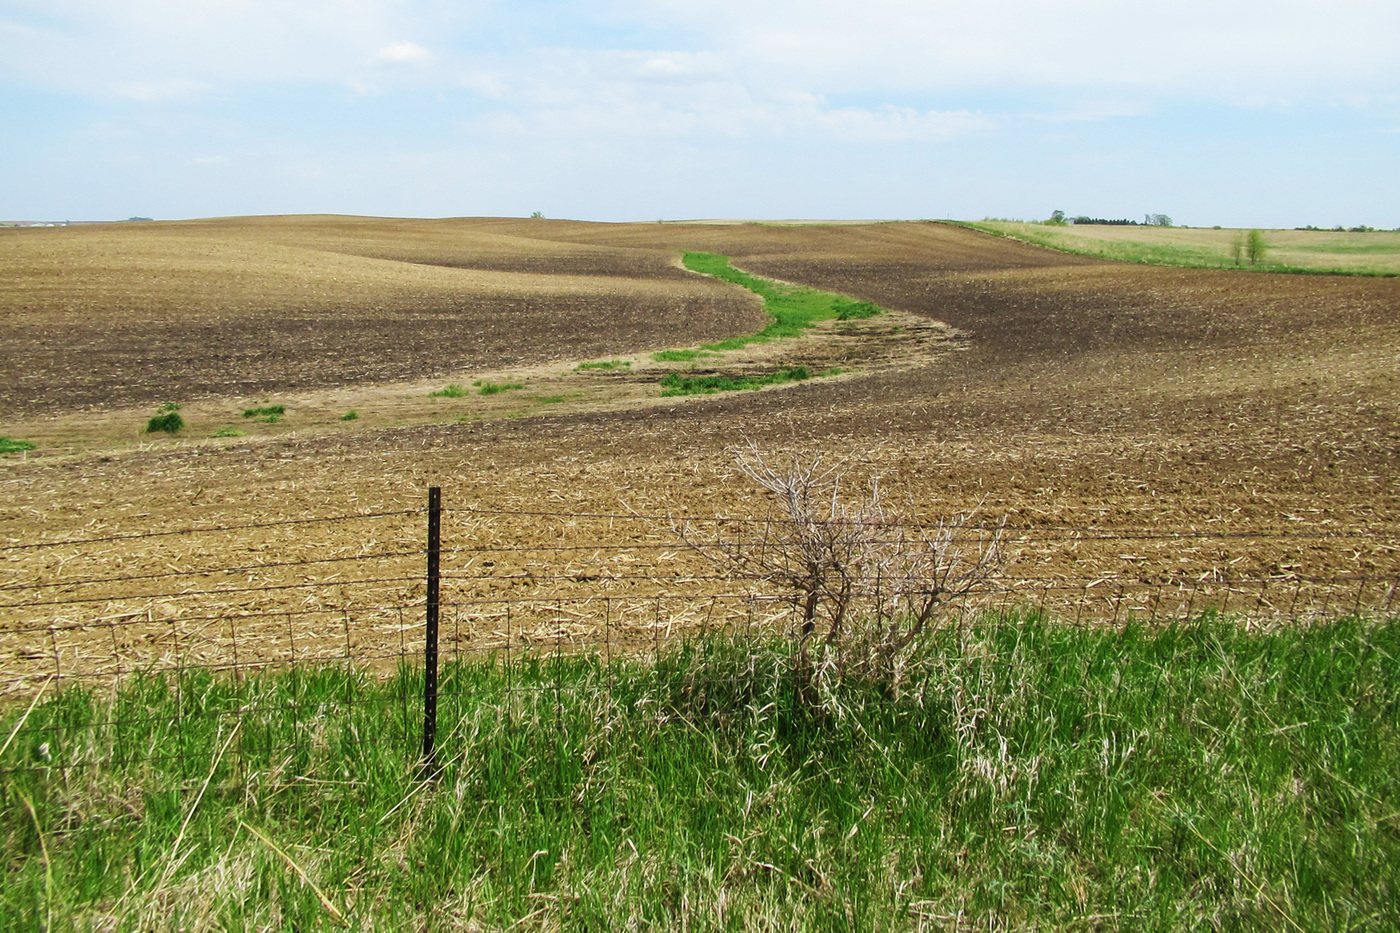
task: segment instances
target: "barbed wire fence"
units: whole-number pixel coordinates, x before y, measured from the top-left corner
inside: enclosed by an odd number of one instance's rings
[[[423,508],[0,544],[0,722],[13,721],[0,740],[10,746],[25,724],[24,711],[71,690],[110,697],[134,683],[159,683],[179,693],[195,678],[225,678],[241,684],[285,672],[311,677],[328,670],[403,683],[384,719],[409,763],[433,762],[437,747],[438,670],[445,665],[581,654],[658,660],[680,643],[708,637],[775,639],[794,637],[798,624],[795,596],[759,581],[739,579],[699,553],[676,533],[679,522],[726,548],[761,542],[776,519],[445,507],[436,489]],[[1397,530],[1379,527],[1288,530],[1002,527],[1005,566],[974,594],[947,607],[940,624],[953,627],[977,618],[1033,614],[1059,625],[1118,626],[1133,620],[1151,626],[1216,613],[1252,624],[1302,624],[1349,615],[1391,616],[1398,611]],[[186,717],[221,716],[239,724],[249,711],[239,702],[210,709],[178,696],[179,720],[162,725],[171,743],[141,752],[152,760],[185,755],[179,737]],[[1305,573],[1307,554],[1339,550],[1380,555],[1369,567],[1346,573]],[[1300,558],[1262,571],[1236,572],[1237,556],[1265,546]],[[257,714],[311,715],[295,688],[259,705]],[[139,704],[112,704],[111,728],[151,723]],[[365,695],[346,688],[338,713],[348,716]],[[56,766],[12,756],[0,771]],[[1101,559],[1065,563],[1047,559],[1068,551]],[[63,749],[59,736],[39,747]],[[1181,553],[1202,555],[1183,566]]]

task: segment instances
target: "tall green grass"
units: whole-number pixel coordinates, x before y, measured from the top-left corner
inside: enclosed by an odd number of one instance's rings
[[[1400,924],[1400,622],[1333,624],[1259,632],[1211,619],[1162,629],[1087,630],[1013,618],[963,625],[923,650],[897,693],[853,682],[833,686],[817,711],[796,702],[790,652],[782,645],[705,640],[645,661],[583,657],[492,659],[446,666],[441,680],[440,771],[431,785],[417,781],[419,672],[405,669],[386,680],[335,668],[263,674],[240,681],[201,673],[133,679],[113,695],[71,688],[38,704],[0,756],[0,925],[7,929],[333,929],[435,929],[1076,929],[1396,929]],[[0,725],[2,742],[26,712],[17,708]]]

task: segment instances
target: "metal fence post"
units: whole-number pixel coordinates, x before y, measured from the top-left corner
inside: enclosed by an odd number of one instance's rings
[[[428,505],[428,525],[425,658],[423,756],[423,776],[428,778],[436,770],[435,741],[437,722],[439,599],[440,526],[441,522],[441,487],[430,487]]]

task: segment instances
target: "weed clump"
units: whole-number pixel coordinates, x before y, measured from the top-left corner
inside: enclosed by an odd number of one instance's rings
[[[36,449],[36,445],[28,441],[13,439],[7,436],[0,436],[0,454],[18,453]]]
[[[358,419],[358,414],[356,410],[351,410],[341,416],[339,420],[344,421],[353,421]]]
[[[717,356],[721,354],[712,351],[698,350],[664,350],[652,353],[652,360],[659,362],[691,362],[700,358]]]
[[[184,428],[184,420],[178,413],[180,406],[174,403],[166,403],[160,409],[158,414],[150,418],[145,429],[145,433],[161,433],[176,434]]]
[[[460,398],[467,396],[468,392],[464,387],[459,384],[449,384],[445,388],[428,393],[429,397]]]
[[[847,299],[839,299],[832,304],[832,308],[836,313],[836,319],[840,321],[861,320],[873,317],[881,313],[881,308],[874,303]]]
[[[242,429],[235,426],[226,426],[215,432],[211,437],[218,438],[230,438],[247,436],[247,432]]]
[[[609,361],[602,361],[581,363],[575,367],[576,371],[587,371],[591,370],[604,371],[610,371],[619,369],[630,368],[632,362],[621,360],[611,360]]]
[[[704,394],[755,389],[761,387],[811,379],[813,375],[806,366],[793,366],[760,376],[732,377],[717,375],[688,377],[677,373],[672,373],[663,378],[660,383],[663,388],[662,397]],[[835,374],[834,370],[819,375]]]
[[[473,384],[479,387],[480,394],[483,396],[490,396],[510,391],[523,389],[524,385],[520,383],[495,383],[487,381],[482,381]]]
[[[244,418],[257,418],[261,423],[274,424],[280,422],[286,411],[285,405],[279,404],[247,409],[242,412]]]

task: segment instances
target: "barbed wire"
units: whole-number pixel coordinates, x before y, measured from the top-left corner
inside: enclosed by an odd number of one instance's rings
[[[119,583],[171,578],[254,572],[269,569],[281,569],[315,565],[420,556],[426,553],[425,547],[408,550],[358,555],[346,555],[290,561],[271,562],[214,568],[193,568],[186,570],[171,570],[158,573],[56,580],[48,582],[0,585],[0,592],[12,592],[68,586],[77,587],[95,585],[101,583]]]
[[[357,585],[370,585],[407,582],[422,583],[422,577],[400,577],[345,580],[315,581],[286,584],[270,584],[259,586],[189,590],[173,593],[129,594],[110,594],[99,596],[36,601],[21,603],[0,604],[0,610],[28,609],[132,600],[170,600],[252,593]]]
[[[68,546],[76,546],[153,538],[233,531],[255,530],[275,527],[331,523],[367,519],[372,519],[425,513],[425,508],[379,512],[346,514],[337,516],[301,519],[292,519],[232,525],[200,526],[182,529],[113,535],[91,538],[74,538],[55,541],[0,545],[0,551],[30,550]]]
[[[1339,537],[1400,536],[1400,526],[1308,531],[1243,531],[1215,532],[1197,529],[1181,532],[1167,532],[1154,528],[1125,528],[1101,529],[1110,533],[1104,537],[1094,526],[1014,525],[998,522],[966,523],[963,528],[969,531],[1064,531],[1065,537],[1090,536],[1106,540],[1196,537]],[[614,513],[604,512],[564,512],[549,510],[532,510],[486,509],[470,507],[444,507],[441,512],[477,515],[559,519],[564,521],[581,520],[637,521],[668,528],[675,523],[715,524],[828,525],[846,524],[847,520],[813,519],[800,521],[777,514],[756,517],[710,516],[691,514],[649,514],[637,512]],[[937,527],[939,520],[896,519],[891,518],[878,521],[880,527],[923,529]],[[1062,536],[1054,535],[1046,540],[1063,540]]]

